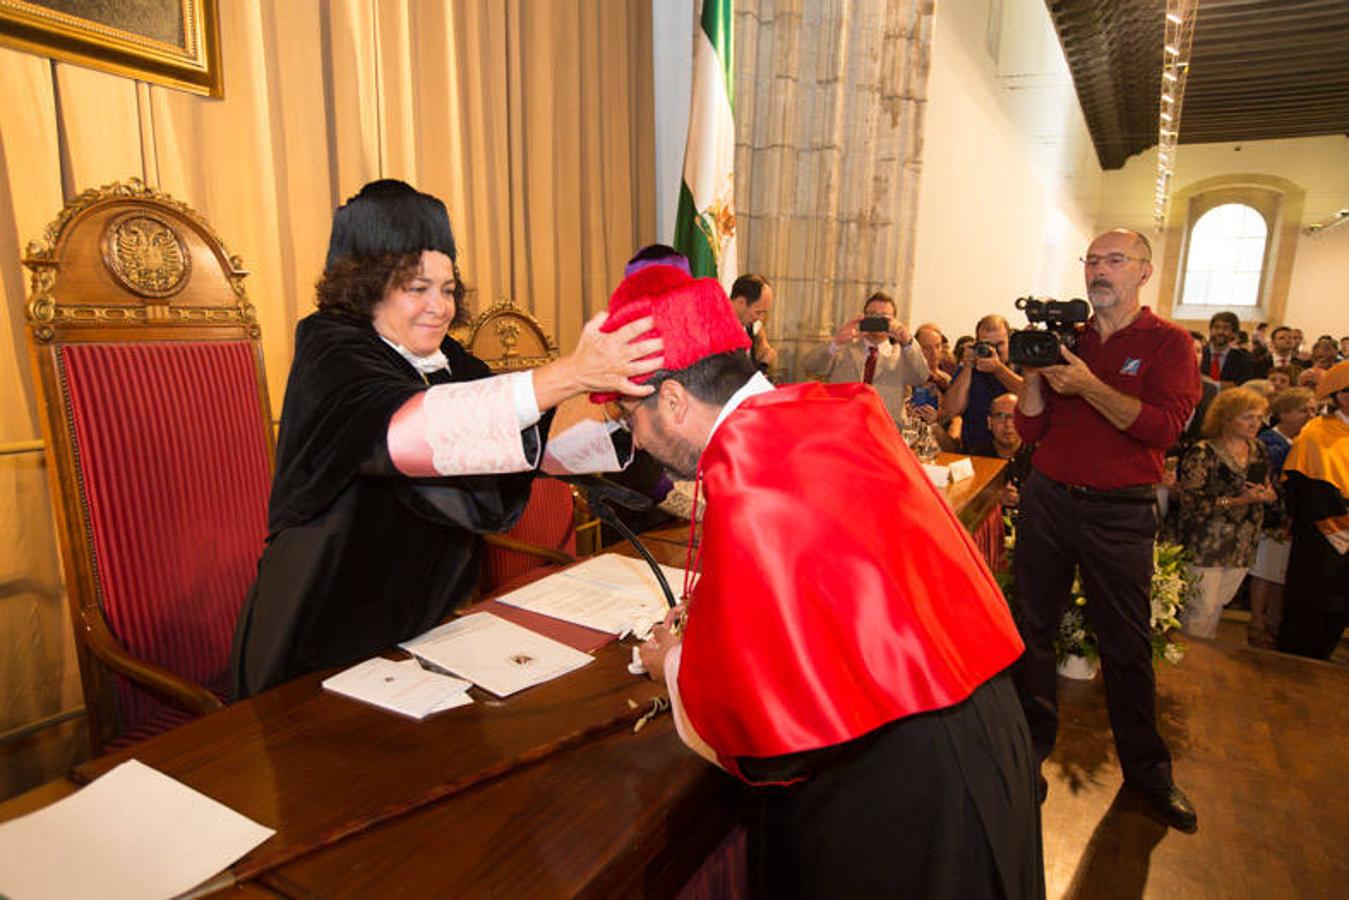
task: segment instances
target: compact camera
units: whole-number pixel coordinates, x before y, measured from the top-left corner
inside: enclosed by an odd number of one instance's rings
[[[1080,299],[1062,301],[1046,298],[1022,297],[1015,301],[1016,308],[1024,312],[1030,327],[1011,333],[1009,341],[1009,361],[1023,367],[1041,367],[1062,363],[1060,348],[1067,347],[1071,352],[1076,346],[1077,336],[1089,318],[1091,310],[1087,301]]]
[[[996,355],[996,349],[993,344],[986,341],[977,341],[972,344],[972,349],[976,357],[981,358],[990,358]]]
[[[890,327],[890,320],[888,316],[874,315],[863,317],[858,324],[858,331],[866,333],[879,333],[883,334],[888,332]]]

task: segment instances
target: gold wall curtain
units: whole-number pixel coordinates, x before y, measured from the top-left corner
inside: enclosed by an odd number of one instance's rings
[[[867,294],[882,289],[895,295],[902,319],[908,312],[933,6],[930,0],[742,0],[736,6],[736,198],[742,271],[764,273],[774,285],[776,302],[769,331],[779,352],[779,376],[790,379],[803,378],[796,359],[860,309]]]
[[[565,350],[573,345],[586,318],[603,307],[633,249],[655,238],[650,0],[329,0],[220,3],[225,99],[211,100],[0,48],[0,277],[5,299],[0,321],[6,348],[0,360],[0,444],[39,438],[24,334],[27,281],[20,252],[77,192],[137,176],[200,211],[251,271],[245,285],[261,321],[272,400],[279,410],[289,366],[295,322],[312,309],[314,283],[322,269],[332,209],[372,178],[398,177],[443,198],[448,205],[472,302],[480,309],[507,295],[536,314]],[[30,453],[0,460],[0,734],[79,702],[41,457]],[[27,741],[0,748],[0,797],[59,768],[61,749]]]

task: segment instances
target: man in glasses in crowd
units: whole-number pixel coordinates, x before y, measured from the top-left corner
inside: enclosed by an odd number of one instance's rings
[[[1097,632],[1109,715],[1126,783],[1146,797],[1163,820],[1179,830],[1191,831],[1198,825],[1194,808],[1172,780],[1170,752],[1157,730],[1150,636],[1150,597],[1156,517],[1155,486],[1163,480],[1163,451],[1175,442],[1201,393],[1190,334],[1140,306],[1139,291],[1152,274],[1151,249],[1143,234],[1118,228],[1095,238],[1083,259],[1086,287],[1095,312],[1072,351],[1062,348],[1062,364],[1027,371],[1017,405],[1016,426],[1024,441],[1037,444],[1030,474],[1020,492],[1020,513],[1014,558],[1018,620],[1027,649],[1013,671],[1040,763],[1053,749],[1058,724],[1054,635],[1068,602],[1075,571],[1080,571],[1087,598],[1086,612]]]

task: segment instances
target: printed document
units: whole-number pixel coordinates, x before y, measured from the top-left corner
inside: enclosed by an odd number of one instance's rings
[[[419,659],[471,682],[499,697],[505,697],[524,689],[553,679],[590,663],[593,657],[489,613],[475,613],[453,620],[399,646]]]
[[[467,694],[470,682],[422,669],[415,659],[398,662],[375,656],[322,681],[323,689],[419,720],[432,713],[472,703],[472,699]]]
[[[226,868],[275,833],[210,798],[137,761],[128,760],[75,793],[44,808],[0,825],[0,896],[16,898],[63,898],[96,896],[104,900],[175,896],[188,891]]]
[[[653,625],[663,620],[669,608],[664,595],[650,568],[643,560],[612,554],[602,554],[497,598],[500,602],[619,636],[631,632],[644,639]],[[684,569],[667,566],[660,566],[677,598],[683,587]]]

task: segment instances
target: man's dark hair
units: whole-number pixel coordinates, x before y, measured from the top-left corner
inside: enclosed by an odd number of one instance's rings
[[[1210,329],[1216,323],[1221,321],[1227,323],[1235,334],[1240,331],[1240,322],[1236,314],[1229,311],[1222,311],[1214,314],[1209,321]]]
[[[660,384],[667,380],[673,380],[684,386],[692,396],[702,402],[718,406],[724,405],[758,370],[746,349],[737,349],[704,358],[683,369],[674,371],[658,370],[644,383],[659,389]],[[644,400],[654,401],[658,393],[653,393]]]
[[[861,310],[865,313],[867,307],[874,302],[884,302],[890,305],[892,317],[897,314],[897,306],[892,296],[886,292],[882,291],[875,291],[866,299]]]
[[[1274,328],[1270,333],[1271,339],[1279,334],[1283,332],[1292,332],[1292,330],[1289,326],[1281,325]]]
[[[729,295],[730,300],[739,297],[745,299],[747,304],[752,304],[759,300],[764,288],[770,285],[765,276],[754,274],[746,274],[738,277],[733,283]]]
[[[1202,343],[1206,343],[1207,339],[1205,335],[1195,330],[1191,330],[1188,332],[1193,339]]]
[[[668,245],[656,243],[648,245],[642,248],[628,261],[628,265],[639,262],[652,260],[665,259],[682,255],[674,248]]]

